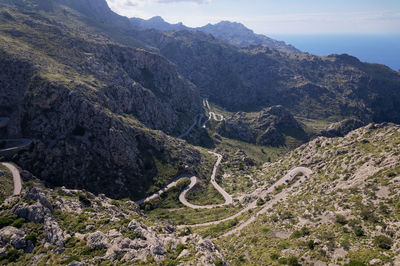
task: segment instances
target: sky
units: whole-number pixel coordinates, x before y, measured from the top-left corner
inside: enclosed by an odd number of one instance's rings
[[[240,22],[257,33],[264,34],[393,34],[400,34],[400,0],[106,0],[113,11],[121,15],[129,17],[137,17],[146,19],[156,16],[162,16],[167,22],[174,23],[183,22],[186,26],[194,27],[203,26],[209,23],[213,24],[223,20]]]

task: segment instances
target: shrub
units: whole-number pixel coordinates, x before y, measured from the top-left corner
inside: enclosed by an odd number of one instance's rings
[[[391,178],[396,176],[396,173],[394,172],[389,172],[387,175],[387,177]]]
[[[279,258],[278,261],[279,264],[284,264],[284,265],[288,263],[288,262],[287,258],[281,257],[283,258]]]
[[[32,233],[28,234],[25,238],[25,240],[29,241],[27,240],[30,240],[34,246],[35,245],[37,244],[37,235],[35,233]]]
[[[383,235],[379,235],[374,238],[374,244],[378,247],[380,248],[390,250],[393,244],[393,240]]]
[[[378,218],[376,217],[374,213],[373,208],[372,206],[363,206],[361,209],[360,216],[361,214],[362,219],[366,221],[370,221],[374,223],[378,222]]]
[[[10,249],[6,254],[0,256],[0,261],[3,260],[7,260],[9,262],[13,262],[17,261],[21,254],[21,253],[17,251],[17,250],[13,248],[14,249]]]
[[[0,229],[7,226],[11,225],[13,223],[13,219],[9,217],[0,217]]]
[[[287,264],[291,266],[301,266],[301,264],[299,264],[298,259],[297,257],[291,256],[290,256],[287,261]]]
[[[292,233],[291,238],[298,238],[306,236],[310,234],[310,229],[305,226],[300,229],[301,230],[296,230],[296,231]]]
[[[116,200],[112,200],[111,203],[113,205],[119,207],[120,205],[120,203]]]
[[[259,198],[256,203],[258,207],[259,206],[260,206],[264,204],[266,202],[261,198]]]
[[[17,228],[21,228],[23,224],[25,221],[25,219],[23,218],[20,218],[16,219],[14,222],[13,220],[12,226],[16,227]]]
[[[176,248],[177,253],[180,254],[185,248],[186,250],[186,246],[183,244],[178,244]]]
[[[307,246],[310,250],[314,250],[315,246],[316,246],[316,244],[313,240],[309,240],[309,242],[308,240],[306,244]]]
[[[88,197],[82,194],[79,194],[78,199],[79,197],[79,201],[83,203],[84,205],[89,206],[91,205],[91,201],[87,198]]]
[[[340,214],[337,214],[335,217],[335,221],[340,224],[343,225],[347,224],[347,222],[346,217]]]
[[[362,262],[354,260],[349,260],[351,261],[343,266],[365,266],[367,265]]]
[[[354,227],[354,231],[355,235],[359,237],[364,236],[364,232],[361,226],[356,226],[358,227]]]
[[[278,254],[274,253],[273,252],[270,256],[271,259],[274,260],[278,260],[280,256]]]
[[[214,263],[215,266],[223,266],[223,262],[220,260],[216,260]]]

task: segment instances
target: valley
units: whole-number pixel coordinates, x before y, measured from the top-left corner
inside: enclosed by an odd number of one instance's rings
[[[400,74],[383,65],[362,62],[350,55],[317,56],[302,52],[294,47],[253,32],[242,24],[227,21],[194,28],[168,23],[159,16],[148,20],[120,16],[112,11],[105,0],[0,0],[0,265],[313,265],[400,265]]]

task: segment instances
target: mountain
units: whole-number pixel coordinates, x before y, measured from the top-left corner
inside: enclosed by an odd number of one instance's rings
[[[246,142],[253,143],[264,146],[284,146],[286,143],[286,138],[289,136],[304,141],[308,139],[306,134],[303,129],[301,124],[285,109],[281,106],[275,106],[264,109],[258,113],[249,113],[239,112],[230,117],[226,118],[219,127],[218,132],[221,135],[229,138],[238,139]]]
[[[123,21],[120,17],[108,10],[105,5],[97,5],[98,10],[90,7],[99,1],[86,0],[78,2],[70,1],[46,1],[1,1],[0,25],[0,67],[1,71],[0,88],[0,117],[10,117],[7,131],[8,139],[24,138],[33,140],[33,147],[13,158],[22,166],[54,185],[84,188],[96,192],[121,197],[140,198],[152,187],[157,190],[156,179],[160,187],[186,165],[195,166],[201,162],[201,153],[183,142],[172,137],[180,134],[188,128],[201,110],[201,99],[194,86],[177,72],[175,66],[161,56],[144,50],[126,46],[115,41],[103,29],[103,17],[113,13],[109,20]],[[90,17],[71,8],[76,5],[89,12]],[[175,169],[173,173],[164,173],[169,167]],[[42,3],[52,4],[44,9]],[[121,27],[119,22],[114,27]]]
[[[239,47],[258,46],[262,46],[267,47],[271,49],[275,49],[279,51],[291,54],[297,54],[301,52],[291,45],[289,45],[282,41],[278,41],[270,38],[264,35],[256,34],[251,30],[247,28],[241,23],[225,21],[222,21],[214,25],[210,24],[195,29],[206,33],[211,34],[215,37],[223,41],[228,43]]]
[[[251,175],[255,182],[259,182],[259,191],[253,190],[255,200],[276,181],[278,176],[282,176],[290,170],[301,165],[313,170],[311,174],[304,175],[300,173],[294,180],[272,188],[267,196],[258,200],[262,210],[253,212],[253,221],[245,226],[239,226],[249,218],[235,220],[237,225],[216,226],[203,232],[203,236],[216,237],[223,254],[231,265],[307,265],[311,264],[318,265],[398,265],[400,261],[398,241],[400,207],[399,209],[400,151],[400,126],[391,124],[372,124],[351,132],[342,138],[330,138],[320,137],[298,148],[275,163],[266,163],[258,173]],[[237,232],[229,232],[238,228]]]
[[[383,65],[364,63],[349,55],[333,55],[321,57],[303,53],[290,54],[258,45],[239,47],[223,41],[210,34],[192,30],[164,31],[134,27],[128,19],[112,12],[104,0],[0,0],[0,265],[301,265],[400,265],[399,227],[400,209],[400,126],[389,122],[400,122],[400,74]]]
[[[186,26],[181,23],[174,24],[170,24],[158,16],[146,20],[138,18],[130,18],[133,25],[141,29],[156,29],[162,31],[178,31],[182,30],[199,31],[212,35],[218,39],[230,44],[238,47],[259,46],[264,46],[269,48],[278,50],[282,52],[294,54],[301,53],[298,49],[281,41],[277,41],[260,34],[256,34],[251,30],[247,28],[242,24],[236,22],[222,21],[214,25],[210,24],[202,27],[192,28]]]
[[[345,118],[356,118],[361,120],[381,122],[383,121],[400,122],[400,112],[397,107],[400,100],[400,75],[386,66],[360,62],[357,58],[347,55],[333,55],[322,57],[306,54],[289,55],[266,47],[257,47],[239,48],[229,45],[201,32],[181,31],[166,32],[161,35],[155,30],[138,32],[139,37],[152,46],[158,48],[161,54],[177,65],[178,71],[197,86],[202,96],[230,111],[245,111],[252,112],[276,105],[281,105],[297,116],[314,119],[339,121]]]
[[[185,26],[181,23],[173,24],[166,22],[163,18],[159,16],[155,16],[147,20],[139,18],[130,18],[131,23],[136,27],[137,27],[141,29],[156,29],[161,31],[180,30],[190,30],[190,28]]]

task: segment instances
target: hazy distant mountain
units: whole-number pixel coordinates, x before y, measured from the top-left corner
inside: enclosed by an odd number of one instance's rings
[[[181,23],[173,24],[166,22],[163,18],[159,16],[155,16],[147,20],[139,18],[130,18],[131,22],[136,26],[143,29],[150,29],[152,28],[157,29],[162,31],[177,30],[189,30],[190,28],[185,26]]]
[[[247,47],[253,45],[259,45],[284,52],[294,54],[302,52],[291,45],[287,45],[285,42],[272,39],[264,35],[256,34],[241,23],[226,21],[222,21],[216,24],[209,24],[205,26],[196,28],[191,28],[186,26],[181,23],[173,24],[168,23],[160,17],[156,16],[147,20],[136,18],[130,18],[131,22],[137,27],[141,29],[156,29],[161,31],[182,30],[201,31],[208,34],[211,34],[218,39],[235,46],[240,47]]]
[[[257,36],[240,24],[227,22],[205,26],[202,30],[186,30],[183,24],[170,25],[159,18],[153,18],[152,24],[165,29],[182,28],[178,31],[144,30],[110,10],[105,0],[0,0],[0,162],[6,160],[17,164],[24,172],[0,163],[0,265],[123,265],[127,264],[152,265],[278,265],[322,264],[328,262],[351,265],[400,265],[398,247],[399,232],[400,126],[391,124],[371,124],[346,135],[348,131],[370,122],[400,122],[400,74],[383,65],[364,63],[349,55],[316,56],[304,53],[280,53],[289,46],[280,46],[279,50],[267,48],[261,36],[257,44]],[[327,128],[322,133],[327,137],[344,136],[332,139],[321,137],[300,146],[322,128]],[[22,194],[5,199],[13,194],[12,183],[23,183]],[[142,209],[131,200],[150,196],[141,205]],[[32,140],[20,150],[20,138]],[[244,48],[242,40],[247,33],[249,46]],[[280,154],[296,147],[295,151],[284,157]],[[327,127],[331,121],[345,120]]]

